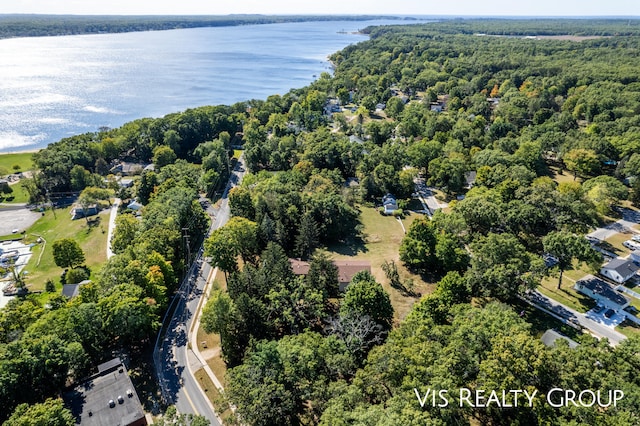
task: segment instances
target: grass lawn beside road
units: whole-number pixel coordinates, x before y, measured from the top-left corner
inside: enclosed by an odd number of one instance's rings
[[[90,226],[82,219],[72,221],[70,217],[71,206],[64,209],[56,209],[55,218],[51,210],[47,210],[43,217],[28,229],[25,238],[27,243],[36,242],[39,235],[46,240],[46,244],[37,244],[32,250],[32,256],[24,270],[28,272],[27,283],[32,291],[44,289],[44,285],[47,279],[52,279],[60,289],[59,281],[63,270],[54,264],[52,245],[55,240],[69,238],[76,240],[84,252],[87,266],[91,269],[92,277],[106,260],[106,250],[108,219],[108,210],[89,219],[98,221]],[[37,264],[44,245],[44,250],[39,266]]]
[[[560,289],[557,288],[558,278],[554,277],[545,277],[538,288],[539,292],[554,300],[563,304],[581,313],[585,313],[596,305],[595,301],[589,297],[580,293],[573,288],[575,281],[567,276],[566,272]]]

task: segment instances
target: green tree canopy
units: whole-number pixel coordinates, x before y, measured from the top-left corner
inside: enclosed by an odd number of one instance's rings
[[[80,266],[85,260],[85,256],[79,245],[75,240],[66,238],[54,241],[52,245],[53,255],[55,264],[59,267],[64,268]]]

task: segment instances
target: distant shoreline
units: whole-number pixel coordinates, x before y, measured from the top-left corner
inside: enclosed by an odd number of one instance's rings
[[[38,148],[36,149],[32,149],[18,150],[14,151],[0,152],[0,156],[2,155],[19,154],[36,153],[45,148]]]
[[[395,20],[400,22],[417,19],[409,16],[379,15],[218,15],[201,16],[179,15],[146,15],[44,15],[22,14],[0,14],[0,39],[24,37],[65,36],[72,35],[105,34],[197,28],[268,24],[333,21]]]

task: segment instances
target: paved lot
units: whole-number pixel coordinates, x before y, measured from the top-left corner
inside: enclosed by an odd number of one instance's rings
[[[21,207],[14,210],[0,209],[0,236],[8,235],[12,233],[12,231],[16,229],[21,232],[31,226],[37,219],[41,217],[41,213],[32,212],[24,207]]]

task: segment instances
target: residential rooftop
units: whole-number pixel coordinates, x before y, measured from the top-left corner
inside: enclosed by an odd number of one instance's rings
[[[634,274],[640,269],[632,260],[619,258],[614,258],[603,266],[603,268],[614,270],[624,277]]]
[[[614,303],[621,306],[626,305],[629,301],[627,298],[615,290],[611,285],[600,279],[592,275],[589,275],[579,280],[575,283],[588,289],[593,293],[605,298]]]
[[[553,329],[547,329],[541,338],[541,340],[545,346],[550,347],[555,347],[557,340],[566,340],[568,343],[570,348],[574,348],[580,345],[578,343],[561,333],[560,333]]]

